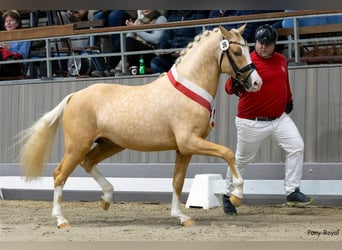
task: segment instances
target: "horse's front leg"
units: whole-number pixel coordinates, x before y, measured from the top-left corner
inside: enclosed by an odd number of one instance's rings
[[[181,206],[181,202],[180,200],[186,172],[190,161],[192,157],[192,155],[187,155],[185,156],[181,154],[177,151],[176,159],[175,164],[173,180],[173,192],[172,199],[171,216],[180,218],[181,225],[186,226],[190,226],[194,224],[194,221],[188,216],[182,213]]]
[[[235,206],[240,206],[243,195],[243,187],[244,181],[240,174],[240,173],[235,164],[235,155],[232,150],[226,147],[206,140],[197,136],[193,136],[188,140],[188,144],[184,144],[181,151],[193,154],[206,155],[219,157],[225,160],[228,164],[231,170],[234,188],[233,192],[231,193],[230,200]]]

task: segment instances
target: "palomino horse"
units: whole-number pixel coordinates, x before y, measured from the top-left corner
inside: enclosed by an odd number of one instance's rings
[[[95,84],[79,91],[70,94],[66,97],[52,110],[44,115],[30,128],[24,131],[24,144],[20,153],[20,160],[23,167],[23,174],[28,179],[40,177],[48,158],[58,125],[63,119],[65,152],[62,160],[54,171],[54,197],[52,213],[57,219],[58,228],[69,227],[67,219],[63,216],[61,207],[62,199],[62,189],[68,177],[79,164],[99,183],[104,193],[100,200],[102,208],[107,210],[112,200],[113,186],[100,174],[95,165],[103,160],[118,153],[126,148],[145,152],[168,150],[176,150],[176,155],[173,179],[173,190],[171,216],[178,217],[182,225],[187,226],[195,223],[191,218],[182,213],[180,199],[186,171],[193,154],[197,154],[220,157],[228,163],[232,172],[235,189],[231,198],[232,203],[238,206],[242,198],[243,180],[235,165],[234,153],[228,148],[205,140],[211,129],[210,122],[212,108],[211,104],[216,94],[219,77],[222,71],[239,79],[248,91],[257,91],[261,87],[262,81],[250,59],[248,46],[241,35],[244,30],[245,26],[228,31],[222,27],[209,31],[205,31],[200,35],[182,51],[180,56],[170,71],[148,84],[140,86],[127,86],[111,84]]]

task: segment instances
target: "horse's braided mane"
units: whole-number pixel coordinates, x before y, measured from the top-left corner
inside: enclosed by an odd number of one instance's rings
[[[212,33],[214,32],[218,32],[219,30],[219,28],[215,27],[212,31],[210,30],[206,30],[202,33],[198,35],[194,38],[194,41],[189,43],[185,49],[183,49],[180,53],[180,55],[177,59],[175,63],[176,65],[180,63],[182,58],[186,53],[189,50],[193,47],[194,43],[198,43],[201,39],[204,36],[208,36]]]

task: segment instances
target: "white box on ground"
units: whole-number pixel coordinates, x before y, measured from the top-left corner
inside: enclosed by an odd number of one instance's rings
[[[204,209],[208,209],[217,206],[221,206],[221,203],[218,197],[221,194],[218,194],[216,184],[219,183],[223,183],[223,179],[221,174],[197,174],[194,178],[192,184],[188,197],[186,204],[186,208],[195,207],[201,207]]]

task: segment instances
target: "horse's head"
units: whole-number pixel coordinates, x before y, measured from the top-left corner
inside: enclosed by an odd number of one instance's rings
[[[220,30],[223,36],[223,40],[221,41],[220,46],[222,52],[220,60],[220,66],[222,71],[227,73],[238,80],[245,88],[248,91],[254,92],[259,90],[262,84],[262,80],[257,71],[254,64],[252,63],[249,52],[249,48],[246,42],[241,35],[245,31],[246,24],[237,29],[232,29],[229,31],[220,25]],[[223,60],[226,56],[228,66],[225,70]]]

